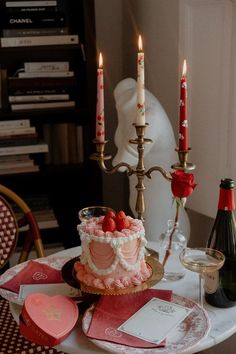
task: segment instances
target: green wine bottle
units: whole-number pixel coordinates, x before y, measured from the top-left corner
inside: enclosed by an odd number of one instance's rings
[[[221,180],[219,197],[218,210],[212,230],[207,243],[207,247],[216,249],[222,252],[225,256],[225,262],[222,268],[214,273],[205,274],[205,298],[207,302],[213,306],[224,308],[231,307],[236,305],[236,227],[234,215],[235,204],[234,201],[234,180],[226,178]]]

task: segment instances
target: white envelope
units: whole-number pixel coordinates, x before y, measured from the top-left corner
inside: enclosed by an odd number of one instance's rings
[[[26,296],[33,293],[37,293],[37,292],[46,294],[50,296],[59,295],[63,295],[71,297],[75,297],[80,295],[80,290],[72,287],[67,284],[63,283],[55,283],[53,284],[39,284],[21,285],[19,291],[18,300],[23,300],[27,297]]]
[[[169,302],[155,298],[153,298],[140,309],[119,327],[118,330],[129,334],[137,337],[144,340],[155,344],[159,344],[161,342],[189,315],[192,309],[170,302]]]

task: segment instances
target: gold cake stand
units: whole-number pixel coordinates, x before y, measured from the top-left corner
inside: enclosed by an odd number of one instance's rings
[[[74,266],[75,262],[78,262],[80,258],[78,257],[72,259],[65,264],[62,269],[62,276],[65,282],[73,287],[78,288],[84,293],[92,294],[97,295],[122,295],[134,293],[146,290],[146,289],[150,288],[159,282],[163,277],[164,273],[164,269],[162,265],[158,260],[155,253],[150,252],[145,258],[147,265],[151,268],[152,272],[151,276],[145,281],[140,285],[119,289],[102,289],[94,287],[89,286],[83,283],[78,281],[75,276],[74,270]]]

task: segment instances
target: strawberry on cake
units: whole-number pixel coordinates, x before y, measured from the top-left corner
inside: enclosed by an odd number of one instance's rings
[[[151,276],[151,269],[146,263],[144,258],[146,241],[144,228],[141,220],[126,216],[124,212],[120,211],[116,214],[110,211],[105,216],[95,217],[82,222],[78,227],[81,240],[82,253],[79,261],[74,264],[74,268],[77,280],[89,286],[101,289],[120,289],[139,285]]]

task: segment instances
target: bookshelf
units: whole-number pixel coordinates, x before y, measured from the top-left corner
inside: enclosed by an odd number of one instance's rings
[[[94,5],[94,0],[82,0],[30,1],[24,2],[3,0],[0,5],[1,42],[0,57],[0,182],[13,190],[28,201],[30,206],[38,203],[30,200],[30,196],[40,200],[42,196],[48,196],[46,209],[53,211],[56,219],[55,223],[45,222],[40,215],[44,243],[61,242],[66,248],[80,244],[76,227],[78,220],[78,210],[87,205],[102,203],[102,188],[101,173],[97,167],[88,157],[93,151],[92,142],[95,126],[96,92],[96,51]],[[12,143],[10,165],[2,147],[4,133]],[[30,152],[30,142],[32,142],[33,135],[44,148],[41,152],[34,146],[34,153]],[[16,125],[25,120],[29,126],[23,128]]]

